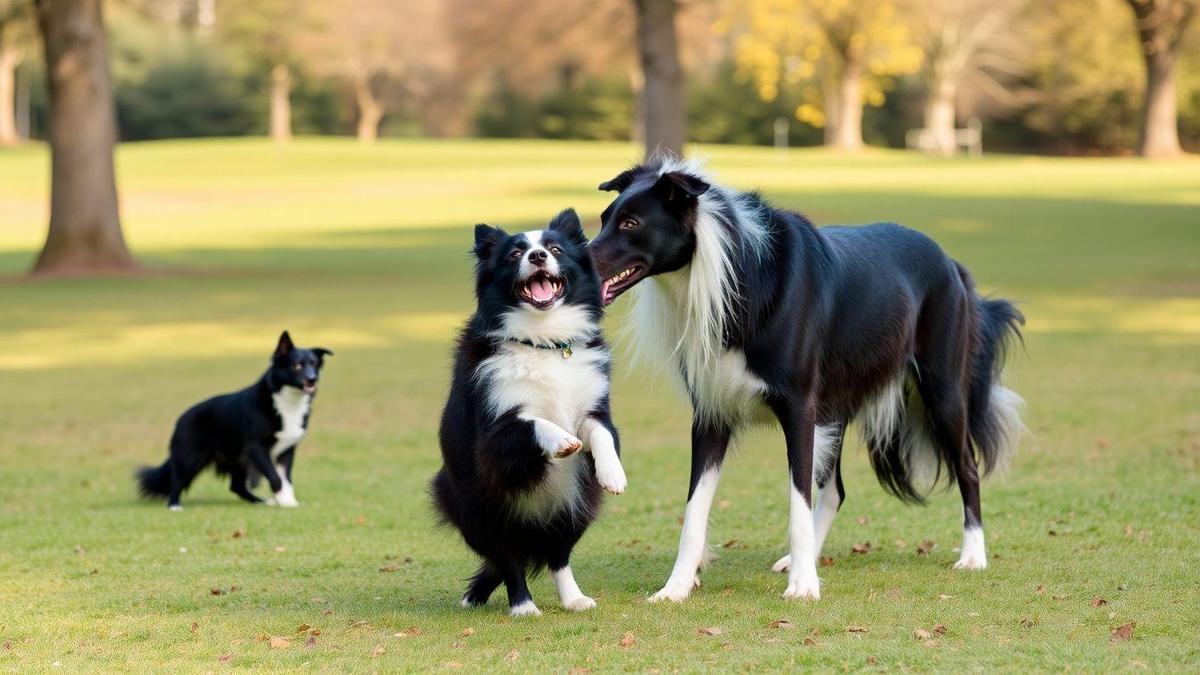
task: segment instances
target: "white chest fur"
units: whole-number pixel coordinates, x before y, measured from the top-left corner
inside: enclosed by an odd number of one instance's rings
[[[522,417],[540,417],[555,423],[573,434],[579,435],[580,426],[588,415],[608,392],[609,384],[601,369],[610,357],[607,349],[575,348],[570,358],[563,359],[562,351],[536,348],[518,343],[504,343],[496,354],[481,363],[476,373],[486,392],[487,402],[493,414],[499,415],[513,409]]]
[[[310,410],[312,396],[294,387],[284,386],[276,393],[272,395],[274,406],[282,422],[282,427],[276,434],[276,441],[270,451],[272,461],[276,460],[280,454],[296,444],[302,439],[305,433],[304,421]]]

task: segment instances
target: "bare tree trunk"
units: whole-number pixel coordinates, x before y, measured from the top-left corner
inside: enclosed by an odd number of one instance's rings
[[[952,78],[927,82],[927,95],[924,108],[924,127],[934,140],[934,152],[942,156],[952,156],[957,152],[955,114],[956,84]]]
[[[290,98],[291,82],[290,70],[287,64],[280,63],[273,66],[271,74],[270,109],[270,135],[273,140],[280,143],[289,141],[292,136]]]
[[[19,50],[3,41],[4,36],[0,35],[0,146],[9,146],[18,144],[21,140],[16,126],[15,109],[15,71],[21,60],[21,56]]]
[[[38,20],[45,47],[50,109],[49,135],[52,157],[51,214],[46,243],[34,266],[33,274],[81,273],[129,269],[136,266],[125,244],[120,225],[113,158],[116,134],[115,109],[111,91],[107,49],[102,13],[102,0],[36,0]]]
[[[822,69],[821,79],[825,121],[823,132],[823,144],[831,147],[835,145],[838,132],[839,114],[839,95],[840,79],[828,69]]]
[[[858,152],[863,148],[862,131],[862,113],[863,109],[862,92],[862,64],[856,58],[849,58],[845,60],[837,91],[836,105],[837,121],[832,136],[831,146],[839,150],[850,152]]]
[[[641,63],[644,75],[644,97],[642,103],[645,119],[644,125],[646,156],[660,150],[666,150],[681,156],[686,138],[686,125],[683,72],[679,57],[675,19],[678,6],[677,0],[635,0],[637,11],[637,32]]]
[[[357,137],[360,142],[371,143],[377,139],[379,127],[384,111],[382,104],[374,94],[368,80],[364,78],[356,78],[354,87],[359,116],[357,123]]]
[[[1140,154],[1146,157],[1168,157],[1182,154],[1178,134],[1176,80],[1177,53],[1173,51],[1145,52],[1147,77],[1140,147]]]

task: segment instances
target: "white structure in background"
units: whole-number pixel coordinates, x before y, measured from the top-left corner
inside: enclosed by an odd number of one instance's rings
[[[966,129],[954,129],[955,152],[960,148],[967,151],[971,156],[980,156],[982,152],[982,126],[979,118],[971,118]],[[929,154],[941,154],[936,135],[931,129],[912,129],[906,132],[906,147]]]

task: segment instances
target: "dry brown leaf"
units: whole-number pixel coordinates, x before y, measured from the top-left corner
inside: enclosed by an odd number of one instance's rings
[[[475,629],[472,627],[466,627],[461,633],[461,637],[467,637],[471,636],[475,634]]]
[[[1038,623],[1038,621],[1034,619],[1029,617],[1025,617],[1020,620],[1020,625],[1024,627],[1028,628],[1032,627]]]
[[[714,626],[709,626],[698,629],[698,633],[712,636],[724,634],[721,628]]]
[[[265,633],[260,633],[255,636],[255,640],[259,642],[264,642],[270,639],[269,635]]]
[[[924,642],[924,646],[931,648],[935,648],[939,646],[939,643],[935,640],[930,639]]]
[[[820,566],[824,567],[828,567],[833,566],[835,562],[834,558],[827,556],[822,556],[819,561]]]
[[[1046,589],[1044,585],[1045,584],[1040,584],[1035,588],[1034,593],[1039,595],[1044,594],[1044,593]]]
[[[897,549],[902,550],[907,547],[908,543],[902,539],[898,539],[893,543]]]
[[[355,520],[356,524],[360,525],[364,525],[366,524],[366,520],[365,515],[358,515]]]
[[[956,596],[943,593],[938,595],[938,599],[941,600],[947,600],[952,598]]]
[[[440,667],[448,669],[460,669],[464,667],[462,663],[454,661],[447,661],[439,664]]]
[[[275,546],[274,549],[275,552],[280,553],[286,552],[287,549],[283,546]]]
[[[864,555],[870,552],[871,548],[870,542],[864,542],[863,544],[857,544],[852,546],[852,552],[856,554]]]
[[[746,545],[735,539],[731,539],[723,544],[723,548],[746,548]]]
[[[727,499],[722,499],[717,504],[718,508],[722,510],[728,509],[731,505],[731,501]]]
[[[198,632],[199,628],[199,624],[195,622],[193,622],[190,626],[190,632],[194,634]]]
[[[329,616],[333,614],[333,610],[331,609],[327,609],[323,610],[322,614],[326,616]]]
[[[853,625],[847,626],[847,631],[851,633],[864,633],[869,632],[867,628],[863,626]]]
[[[246,537],[247,533],[245,527],[240,527],[232,533],[231,538],[236,539],[242,538]]]
[[[381,656],[386,653],[385,648],[381,645],[377,645],[371,650],[370,655],[372,658]]]
[[[860,525],[865,525],[869,523],[869,518],[866,516],[859,516],[857,519],[857,523]]]
[[[219,596],[224,594],[223,590],[219,588],[211,588],[210,591],[211,595],[215,596]]]
[[[1116,642],[1127,641],[1131,639],[1137,622],[1130,622],[1120,626],[1113,630],[1110,636],[1110,642]]]
[[[768,627],[779,629],[787,629],[794,628],[794,624],[786,619],[779,619],[770,622]]]
[[[422,635],[424,630],[418,627],[412,626],[405,629],[400,632],[394,634],[395,637],[412,637]]]
[[[931,639],[931,633],[923,629],[917,629],[914,633],[915,638],[922,641]]]
[[[519,650],[513,649],[506,654],[506,659],[510,661],[516,661],[519,657]]]
[[[370,623],[366,620],[360,619],[351,619],[350,626],[354,628],[366,627],[370,627]]]
[[[85,552],[85,548],[78,544],[76,544],[73,549],[76,554],[84,554]]]
[[[1131,524],[1127,524],[1124,529],[1125,536],[1132,536],[1135,530]]]
[[[316,636],[309,636],[304,643],[306,647],[314,647],[317,643]]]
[[[803,645],[807,646],[811,646],[816,645],[816,640],[812,637],[805,637],[803,641]]]
[[[936,545],[934,541],[926,539],[924,540],[917,546],[916,551],[918,555],[924,555],[929,554]]]
[[[310,625],[306,623],[302,623],[296,628],[296,632],[301,633],[307,632],[311,629]]]
[[[624,648],[630,647],[634,645],[636,641],[635,635],[631,632],[625,632],[619,641],[619,645]]]
[[[379,572],[390,573],[395,572],[401,569],[401,565],[397,563],[393,562],[394,563],[389,563],[379,567],[378,570]]]
[[[948,629],[944,624],[940,624],[935,627],[933,632],[939,635],[944,635],[947,633]]]
[[[1090,600],[1090,605],[1095,608],[1104,606],[1108,604],[1107,600],[1099,596],[1095,596]]]
[[[288,649],[291,645],[291,641],[289,638],[280,636],[270,636],[269,643],[271,649]]]
[[[310,635],[315,637],[316,636],[320,636],[323,632],[319,629],[314,628],[310,631]]]
[[[233,656],[232,654],[226,653],[219,657],[219,661],[222,663],[226,663],[232,660]]]

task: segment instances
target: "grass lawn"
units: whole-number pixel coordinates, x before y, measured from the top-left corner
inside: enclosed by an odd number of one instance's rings
[[[0,670],[405,670],[447,668],[524,670],[761,669],[1200,670],[1200,161],[991,158],[940,162],[888,151],[848,159],[813,151],[702,147],[717,175],[735,186],[754,187],[824,223],[896,219],[932,235],[974,271],[983,289],[1018,300],[1029,316],[1026,353],[1017,353],[1007,381],[1027,398],[1030,431],[1009,473],[986,482],[982,496],[992,564],[982,574],[952,571],[961,528],[959,496],[940,493],[926,508],[909,508],[882,494],[857,443],[847,445],[847,501],[826,545],[822,601],[805,604],[781,600],[785,579],[767,569],[785,547],[787,488],[782,435],[766,429],[746,435],[727,467],[712,520],[711,542],[720,557],[703,573],[704,586],[684,605],[649,605],[644,599],[665,581],[673,559],[687,484],[689,411],[672,382],[617,355],[615,406],[631,485],[584,538],[573,561],[581,586],[600,606],[580,616],[559,611],[548,577],[532,585],[544,617],[512,621],[500,593],[486,609],[466,612],[456,603],[475,561],[453,533],[435,528],[424,486],[439,464],[435,424],[446,392],[450,335],[470,310],[470,225],[481,221],[526,228],[573,204],[593,230],[608,196],[593,189],[636,158],[633,146],[573,143],[403,141],[365,147],[345,140],[300,140],[283,149],[258,140],[140,143],[119,148],[118,161],[126,235],[139,259],[159,272],[134,278],[23,280],[44,232],[49,170],[43,146],[0,152]],[[244,386],[257,377],[283,327],[301,344],[333,347],[309,436],[298,450],[296,511],[243,505],[211,474],[199,478],[178,514],[136,498],[131,473],[138,464],[162,462],[173,420],[201,397]],[[1132,640],[1109,642],[1113,628],[1136,621]],[[620,306],[608,324],[614,334],[622,322]]]

